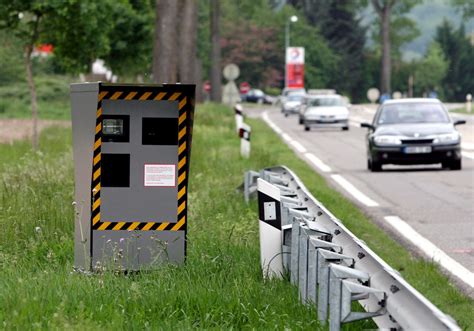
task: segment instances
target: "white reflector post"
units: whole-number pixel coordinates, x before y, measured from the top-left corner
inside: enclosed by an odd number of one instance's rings
[[[244,119],[243,114],[243,110],[241,105],[240,104],[236,104],[234,108],[235,116],[236,128],[236,130],[238,133],[242,125]]]
[[[241,141],[241,156],[245,158],[249,158],[250,157],[251,145],[250,141],[251,135],[251,127],[245,123],[241,123],[239,134]]]
[[[277,277],[281,279],[283,274],[282,243],[281,212],[280,201],[280,190],[275,186],[259,178],[257,183],[258,193],[259,217],[260,252],[261,254],[261,265],[264,277],[269,278]]]

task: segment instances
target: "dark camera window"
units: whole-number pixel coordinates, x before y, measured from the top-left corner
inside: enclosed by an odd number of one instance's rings
[[[102,122],[102,142],[129,142],[129,116],[125,115],[104,115]]]
[[[130,187],[130,154],[107,154],[103,153],[101,156],[101,187]]]
[[[142,118],[142,145],[178,145],[178,118]]]

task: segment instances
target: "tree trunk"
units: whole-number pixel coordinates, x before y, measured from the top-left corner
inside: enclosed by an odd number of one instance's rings
[[[220,26],[219,22],[220,18],[220,0],[211,0],[210,4],[211,30],[211,54],[210,58],[211,62],[211,70],[210,74],[211,84],[211,100],[217,102],[222,102],[221,92],[222,88],[221,73],[221,56],[220,33]]]
[[[31,56],[33,49],[33,45],[32,44],[25,46],[25,64],[28,84],[30,91],[31,100],[32,120],[32,146],[34,151],[38,151],[38,119],[37,102],[37,98],[36,89],[33,77]]]
[[[381,85],[382,93],[391,93],[391,65],[390,42],[390,17],[391,7],[389,4],[385,4],[385,5],[382,9],[381,21],[382,27],[382,62],[381,81]]]
[[[178,63],[177,44],[178,6],[179,2],[175,0],[156,0],[155,38],[153,57],[153,78],[155,83],[177,83],[177,67]]]
[[[196,83],[195,75],[197,34],[197,0],[181,0],[181,13],[179,31],[179,44],[180,48],[179,53],[179,82],[187,84],[192,84]]]

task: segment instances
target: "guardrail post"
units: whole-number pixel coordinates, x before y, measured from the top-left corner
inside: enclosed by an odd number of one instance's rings
[[[319,283],[318,300],[317,308],[318,312],[318,319],[322,325],[325,325],[326,321],[328,317],[329,295],[329,286],[330,288],[329,279],[329,264],[337,262],[340,263],[345,260],[346,261],[351,261],[350,264],[352,265],[354,261],[352,257],[322,249],[318,249],[317,252],[317,279]]]
[[[317,251],[319,249],[323,249],[332,250],[338,253],[342,253],[342,249],[341,246],[335,244],[324,240],[322,240],[315,236],[309,236],[308,259],[308,268],[307,291],[307,301],[315,304],[317,301],[317,286],[318,282],[317,263],[318,256]]]
[[[283,264],[285,272],[291,272],[291,247],[292,237],[291,239],[292,233],[292,224],[288,224],[284,225],[282,224],[282,254]],[[283,213],[283,209],[285,208],[282,208],[282,215]],[[283,223],[283,215],[282,217],[282,221]]]
[[[290,276],[290,280],[291,284],[296,285],[298,280],[299,253],[299,247],[300,225],[301,221],[297,218],[293,218],[292,226],[291,239],[291,255]]]
[[[386,313],[385,306],[386,297],[385,292],[375,289],[346,280],[347,279],[353,279],[367,283],[370,278],[368,273],[357,270],[347,267],[331,263],[329,267],[330,273],[330,331],[339,331],[342,323],[364,319],[382,315]],[[381,308],[375,312],[352,312],[351,307],[352,301],[367,298],[370,293],[377,294],[381,294],[383,297],[381,301]]]
[[[300,298],[303,303],[306,303],[308,298],[307,293],[308,293],[309,267],[309,241],[311,236],[315,237],[317,236],[328,239],[330,235],[327,230],[326,230],[315,222],[311,221],[305,220],[302,227],[300,225],[299,250],[298,283]]]
[[[253,171],[250,170],[245,173],[244,178],[244,198],[247,203],[249,202],[250,196],[256,193],[257,191],[257,179],[260,177],[260,173]]]

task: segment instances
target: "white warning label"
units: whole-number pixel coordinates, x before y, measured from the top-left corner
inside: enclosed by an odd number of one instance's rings
[[[176,166],[168,164],[144,164],[144,187],[176,187],[176,177],[175,172]]]

